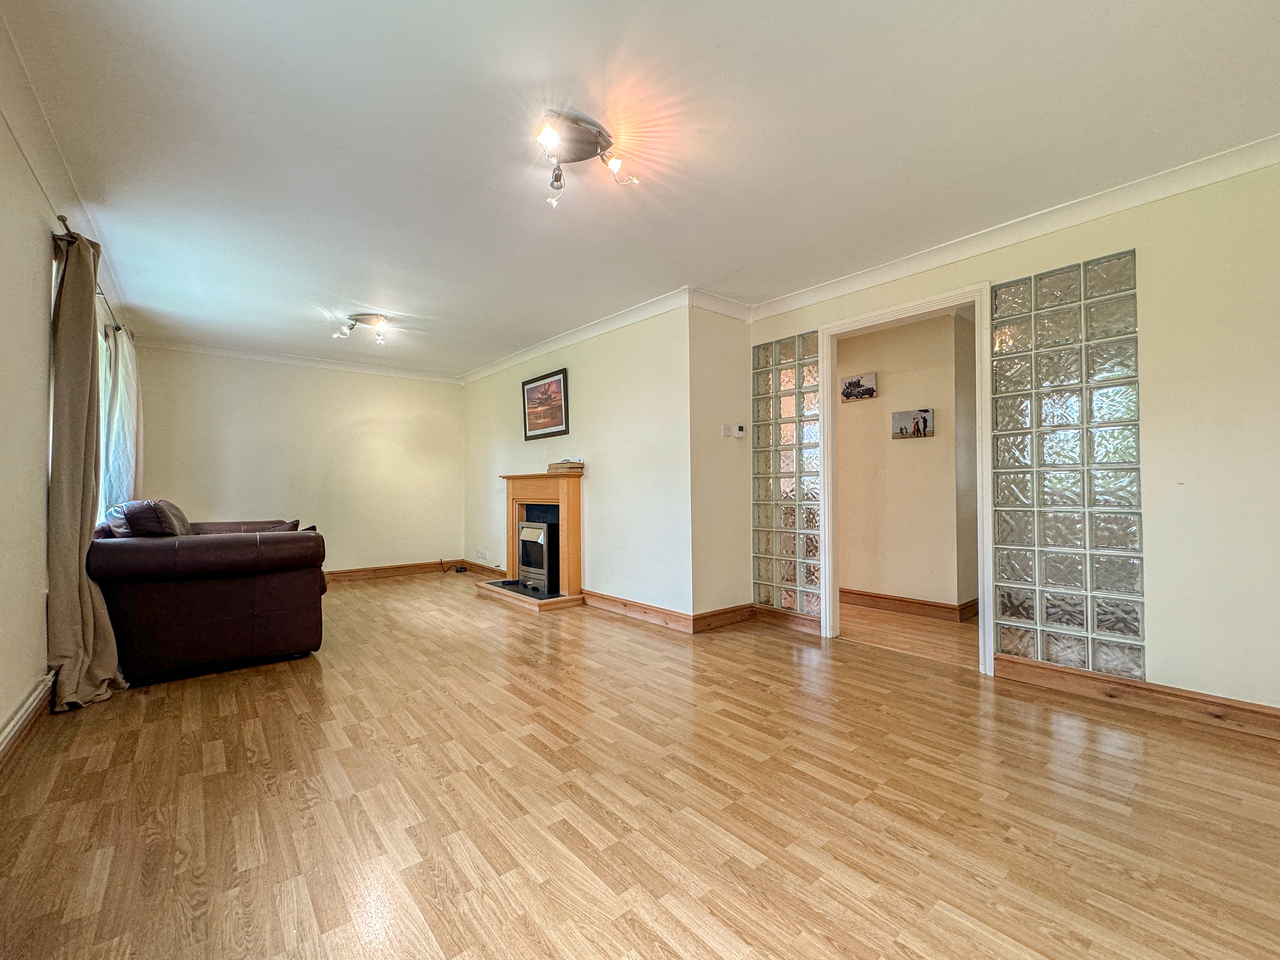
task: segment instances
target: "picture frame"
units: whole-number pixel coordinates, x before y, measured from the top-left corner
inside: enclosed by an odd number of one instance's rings
[[[868,399],[874,399],[877,395],[877,372],[869,372],[855,376],[840,378],[840,392],[841,402],[851,402]]]
[[[891,428],[891,439],[909,439],[933,437],[935,433],[936,420],[934,408],[921,408],[907,411],[896,411],[892,413]]]
[[[522,382],[522,409],[525,441],[569,435],[567,368],[560,369]]]

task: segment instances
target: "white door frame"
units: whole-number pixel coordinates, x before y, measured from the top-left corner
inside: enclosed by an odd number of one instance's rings
[[[993,555],[991,445],[990,310],[990,283],[985,283],[819,326],[819,425],[821,441],[820,492],[821,625],[823,638],[840,636],[838,548],[836,533],[838,528],[837,463],[837,441],[838,377],[835,369],[836,339],[851,332],[896,326],[921,314],[975,304],[975,333],[979,586],[979,670],[988,676],[994,673],[994,649],[991,599],[993,595],[992,559]]]

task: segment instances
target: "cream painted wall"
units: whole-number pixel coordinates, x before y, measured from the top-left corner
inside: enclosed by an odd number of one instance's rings
[[[144,497],[172,499],[194,520],[293,519],[318,526],[326,541],[326,570],[461,558],[463,549],[464,415],[463,388],[459,385],[142,347],[138,349],[144,413]]]
[[[51,234],[59,224],[7,129],[0,125],[0,307],[6,336],[0,357],[0,499],[6,510],[4,548],[0,553],[0,723],[3,727],[34,689],[47,670],[45,619],[46,597],[46,524],[49,423],[49,387],[48,380],[52,262]]]
[[[586,464],[582,487],[582,585],[586,589],[686,613],[693,609],[690,497],[690,380],[688,308],[680,308],[553,351],[466,385],[466,557],[501,567],[505,565],[505,484],[500,474],[543,472],[551,461],[582,456]],[[568,368],[570,434],[525,442],[521,422],[521,381],[561,368]],[[476,556],[477,547],[487,552],[487,561]]]
[[[955,474],[957,597],[960,604],[979,598],[977,447],[975,343],[975,325],[973,319],[957,315],[954,320],[955,430]]]
[[[749,436],[740,439],[723,437],[724,423],[750,425],[750,332],[746,323],[696,306],[689,308],[691,514],[693,614],[751,603],[751,453]]]
[[[1280,541],[1280,501],[1275,494],[1280,455],[1280,311],[1276,291],[1280,268],[1280,165],[1003,248],[990,253],[763,320],[751,326],[755,344],[985,281],[999,282],[1132,247],[1137,250],[1139,288],[1142,492],[1144,512],[1147,675],[1152,682],[1280,706],[1280,644],[1274,613],[1278,600],[1276,546]]]
[[[877,373],[877,397],[866,400],[840,402],[837,413],[837,464],[840,501],[838,543],[841,588],[955,605],[972,597],[958,598],[957,547],[956,374],[957,321],[950,315],[911,322],[888,329],[849,336],[837,342],[837,373],[840,378],[871,372]],[[934,438],[891,440],[891,412],[919,408],[935,409]]]

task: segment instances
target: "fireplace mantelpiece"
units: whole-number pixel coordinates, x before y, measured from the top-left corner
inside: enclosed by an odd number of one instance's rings
[[[503,475],[507,488],[507,544],[506,571],[508,577],[515,577],[519,569],[517,533],[520,522],[525,519],[525,507],[529,504],[555,504],[559,510],[559,596],[545,599],[539,599],[511,591],[490,583],[478,583],[478,591],[533,609],[541,610],[584,603],[581,588],[580,492],[581,473],[541,473],[535,474]]]

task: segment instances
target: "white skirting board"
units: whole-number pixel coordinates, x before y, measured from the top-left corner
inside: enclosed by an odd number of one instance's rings
[[[4,754],[13,739],[31,716],[41,708],[48,709],[49,690],[53,682],[54,672],[50,671],[38,681],[30,694],[9,719],[0,733],[0,757]]]

